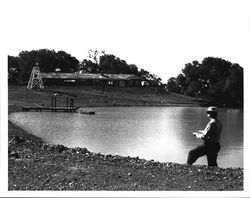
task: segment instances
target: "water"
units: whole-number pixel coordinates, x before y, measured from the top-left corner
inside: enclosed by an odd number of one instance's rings
[[[62,144],[68,147],[85,147],[94,152],[100,152],[104,154],[108,154],[128,156],[144,158],[149,160],[153,159],[162,162],[167,162],[186,163],[188,151],[203,142],[192,136],[192,132],[205,127],[208,121],[205,112],[205,108],[197,107],[99,107],[86,110],[96,111],[96,115],[87,115],[75,113],[35,112],[21,112],[10,114],[9,119],[33,134],[41,138],[47,143]],[[225,110],[220,111],[218,118],[223,122],[223,128],[221,142],[222,147],[218,159],[218,163],[220,167],[243,167],[243,112],[239,110]],[[195,164],[207,164],[206,157],[202,157]]]

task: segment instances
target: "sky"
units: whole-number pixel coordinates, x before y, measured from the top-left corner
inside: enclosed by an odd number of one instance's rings
[[[144,69],[158,76],[165,82],[171,77],[176,77],[187,64],[195,60],[201,61],[206,57],[210,56],[222,58],[245,67],[248,63],[249,43],[249,1],[241,0],[70,0],[7,0],[1,2],[1,24],[5,27],[1,31],[2,44],[7,55],[17,56],[20,52],[47,48],[56,51],[63,50],[75,57],[80,61],[87,57],[89,49],[94,49],[115,55],[130,64],[135,64],[140,69]]]

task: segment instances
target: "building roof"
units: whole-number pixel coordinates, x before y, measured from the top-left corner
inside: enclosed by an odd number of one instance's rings
[[[99,80],[103,79],[110,80],[142,80],[141,78],[133,74],[102,74],[84,73],[60,73],[55,72],[53,73],[41,73],[41,77],[44,79],[88,79]]]
[[[106,74],[103,76],[107,76],[109,79],[114,80],[141,80],[141,78],[133,74]]]

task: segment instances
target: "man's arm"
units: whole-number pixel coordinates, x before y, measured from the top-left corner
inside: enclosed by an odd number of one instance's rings
[[[210,130],[211,126],[211,122],[209,122],[206,127],[206,128],[202,130],[198,130],[198,131],[193,133],[193,135],[194,135],[199,139],[204,139],[206,135],[207,135]]]
[[[205,133],[203,139],[207,139],[205,140],[210,139],[211,135],[216,132],[217,128],[215,123],[213,121],[210,125],[209,130],[208,129],[206,135]]]

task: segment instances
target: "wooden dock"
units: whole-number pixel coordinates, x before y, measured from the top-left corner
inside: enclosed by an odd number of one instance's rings
[[[79,108],[77,107],[70,108],[64,107],[21,107],[21,109],[23,112],[34,111],[40,112],[43,111],[60,112],[77,112],[75,111]]]

